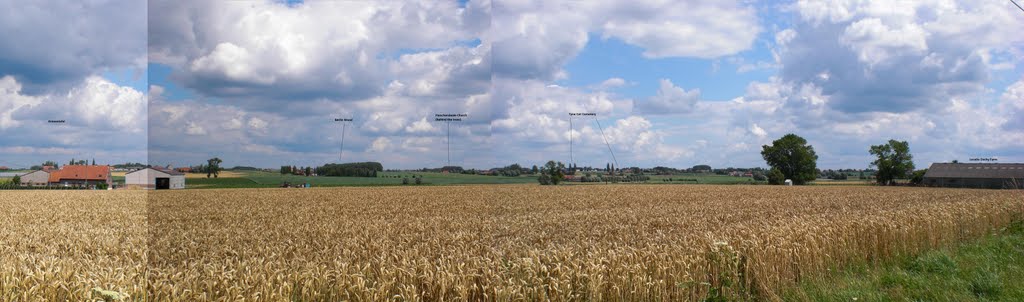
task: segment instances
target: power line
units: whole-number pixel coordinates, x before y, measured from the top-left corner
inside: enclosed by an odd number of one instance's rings
[[[343,155],[345,138],[345,134],[348,122],[352,122],[354,120],[351,118],[335,118],[334,121],[337,122],[341,122],[343,126],[342,132],[341,135],[341,142],[339,150],[339,162],[343,162]]]
[[[341,134],[341,143],[339,155],[339,161],[343,161],[343,154],[345,138],[345,134],[347,126],[347,123],[343,123],[343,130]]]
[[[1024,7],[1023,7],[1015,2],[1014,0],[1010,0],[1011,4],[1012,3],[1016,6],[1022,11],[1024,11]]]
[[[446,140],[447,146],[447,165],[451,167],[450,148],[450,122],[446,122],[447,128],[447,136]]]
[[[573,130],[574,130],[572,122],[572,115],[570,115],[569,120],[570,130],[569,134],[570,138],[570,163],[575,163],[573,153]]]
[[[614,161],[617,168],[619,165],[605,135],[603,132],[603,129],[598,119],[594,115],[594,119],[598,126],[601,133],[602,137],[604,140],[613,159],[613,163]]]

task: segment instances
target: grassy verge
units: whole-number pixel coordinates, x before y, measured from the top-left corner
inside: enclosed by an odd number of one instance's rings
[[[1019,221],[997,233],[975,242],[965,244],[954,248],[927,252],[914,258],[904,259],[878,267],[866,265],[853,267],[825,279],[805,283],[785,293],[783,297],[786,301],[1024,301],[1024,222]]]

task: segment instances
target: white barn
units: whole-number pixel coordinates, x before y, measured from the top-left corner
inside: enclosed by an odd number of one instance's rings
[[[135,187],[147,189],[185,189],[185,174],[176,171],[159,167],[154,167],[133,171],[125,175],[125,183],[128,188]]]
[[[20,184],[23,186],[46,186],[50,177],[50,173],[46,171],[38,170],[28,173],[24,174],[20,176]]]

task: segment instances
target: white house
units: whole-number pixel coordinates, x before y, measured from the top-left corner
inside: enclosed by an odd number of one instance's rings
[[[125,179],[126,186],[130,188],[135,187],[147,189],[185,189],[185,174],[173,170],[160,167],[153,167],[134,171],[126,174]]]
[[[46,171],[38,170],[28,173],[24,174],[20,176],[20,182],[22,186],[46,186],[50,177],[50,173]]]

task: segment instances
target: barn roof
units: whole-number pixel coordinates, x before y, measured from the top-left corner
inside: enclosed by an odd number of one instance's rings
[[[160,167],[152,167],[151,169],[155,170],[171,175],[184,175],[184,173],[171,169]]]
[[[142,169],[130,172],[125,175],[135,173],[149,169],[170,175],[185,175],[185,174],[174,170],[161,167],[151,167]]]
[[[65,180],[85,180],[106,181],[110,174],[110,166],[90,165],[65,165],[62,169],[54,171],[50,171],[49,182],[56,183]]]
[[[933,163],[924,176],[926,178],[1024,178],[1024,163]]]

